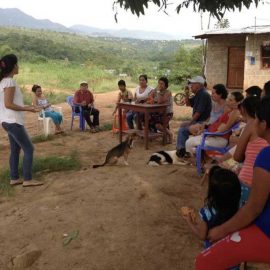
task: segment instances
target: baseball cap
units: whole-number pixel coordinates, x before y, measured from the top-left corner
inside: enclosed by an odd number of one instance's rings
[[[86,81],[82,81],[81,80],[80,85],[85,84],[89,85],[88,84],[88,82]]]
[[[193,78],[188,80],[188,83],[199,83],[204,85],[205,83],[205,79],[201,76],[195,76],[197,77],[193,77]]]

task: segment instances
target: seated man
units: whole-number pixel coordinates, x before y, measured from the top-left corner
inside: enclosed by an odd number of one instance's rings
[[[190,121],[182,123],[178,131],[177,144],[176,146],[177,150],[177,157],[183,158],[186,154],[185,144],[188,139],[190,134],[189,127],[191,125],[204,122],[210,117],[212,106],[211,96],[204,87],[205,83],[205,79],[201,76],[197,76],[192,79],[188,81],[188,85],[193,93],[196,94],[192,97],[186,97],[186,105],[193,107],[192,118]]]
[[[85,80],[80,83],[80,89],[75,92],[74,97],[74,104],[77,105],[81,106],[83,111],[83,115],[86,121],[90,128],[90,132],[96,133],[95,132],[99,131],[99,110],[95,109],[94,106],[94,97],[93,95],[88,88],[88,84]],[[93,122],[90,117],[92,114],[93,116]]]

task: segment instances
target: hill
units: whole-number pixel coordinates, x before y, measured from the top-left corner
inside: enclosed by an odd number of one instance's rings
[[[53,88],[64,89],[73,89],[78,83],[78,77],[82,77],[100,81],[113,79],[113,86],[118,78],[118,74],[123,73],[129,77],[136,83],[139,74],[146,73],[150,79],[156,80],[157,77],[165,75],[169,77],[171,83],[178,84],[186,80],[187,77],[201,73],[201,52],[200,41],[189,40],[177,41],[160,41],[105,37],[94,37],[86,36],[74,33],[68,33],[45,30],[31,29],[11,27],[2,27],[0,30],[0,56],[9,53],[14,53],[19,56],[20,64],[27,64],[24,71],[19,75],[22,84],[28,84],[39,82]],[[107,91],[112,88],[111,84],[104,87],[102,91]]]
[[[26,14],[18,9],[14,8],[4,9],[0,8],[0,25],[3,26],[11,26],[28,28],[37,29],[44,29],[57,31],[62,32],[71,32],[71,29],[68,28],[60,24],[52,22],[49,20],[38,20],[31,16]]]
[[[177,38],[174,36],[159,32],[144,31],[134,30],[120,29],[122,30],[103,29],[82,25],[75,25],[69,28],[61,24],[52,22],[52,21],[46,19],[44,20],[37,19],[25,13],[18,9],[14,8],[10,8],[4,9],[0,8],[0,26],[22,27],[30,29],[39,29],[56,31],[61,32],[65,32],[85,34],[90,36],[99,37],[108,37],[131,38],[137,39],[158,40],[173,40]]]

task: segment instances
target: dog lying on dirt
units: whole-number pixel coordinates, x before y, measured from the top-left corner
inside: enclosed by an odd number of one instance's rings
[[[149,161],[146,163],[150,166],[170,165],[172,164],[179,165],[185,165],[187,164],[183,161],[180,161],[177,155],[176,154],[176,150],[171,150],[173,151],[160,151],[156,152],[151,155]]]

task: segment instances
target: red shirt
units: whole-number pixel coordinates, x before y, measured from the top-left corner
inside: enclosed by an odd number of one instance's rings
[[[75,104],[79,103],[77,104],[84,102],[82,101],[86,101],[86,105],[91,104],[94,102],[94,98],[92,93],[88,90],[77,90],[74,95],[74,102]]]
[[[210,132],[217,132],[219,127],[222,125],[220,124],[226,124],[228,122],[229,118],[229,113],[231,112],[227,112],[225,113],[218,118],[213,124],[209,125],[208,130]],[[230,133],[223,135],[222,137],[226,139],[229,139],[230,135]]]

